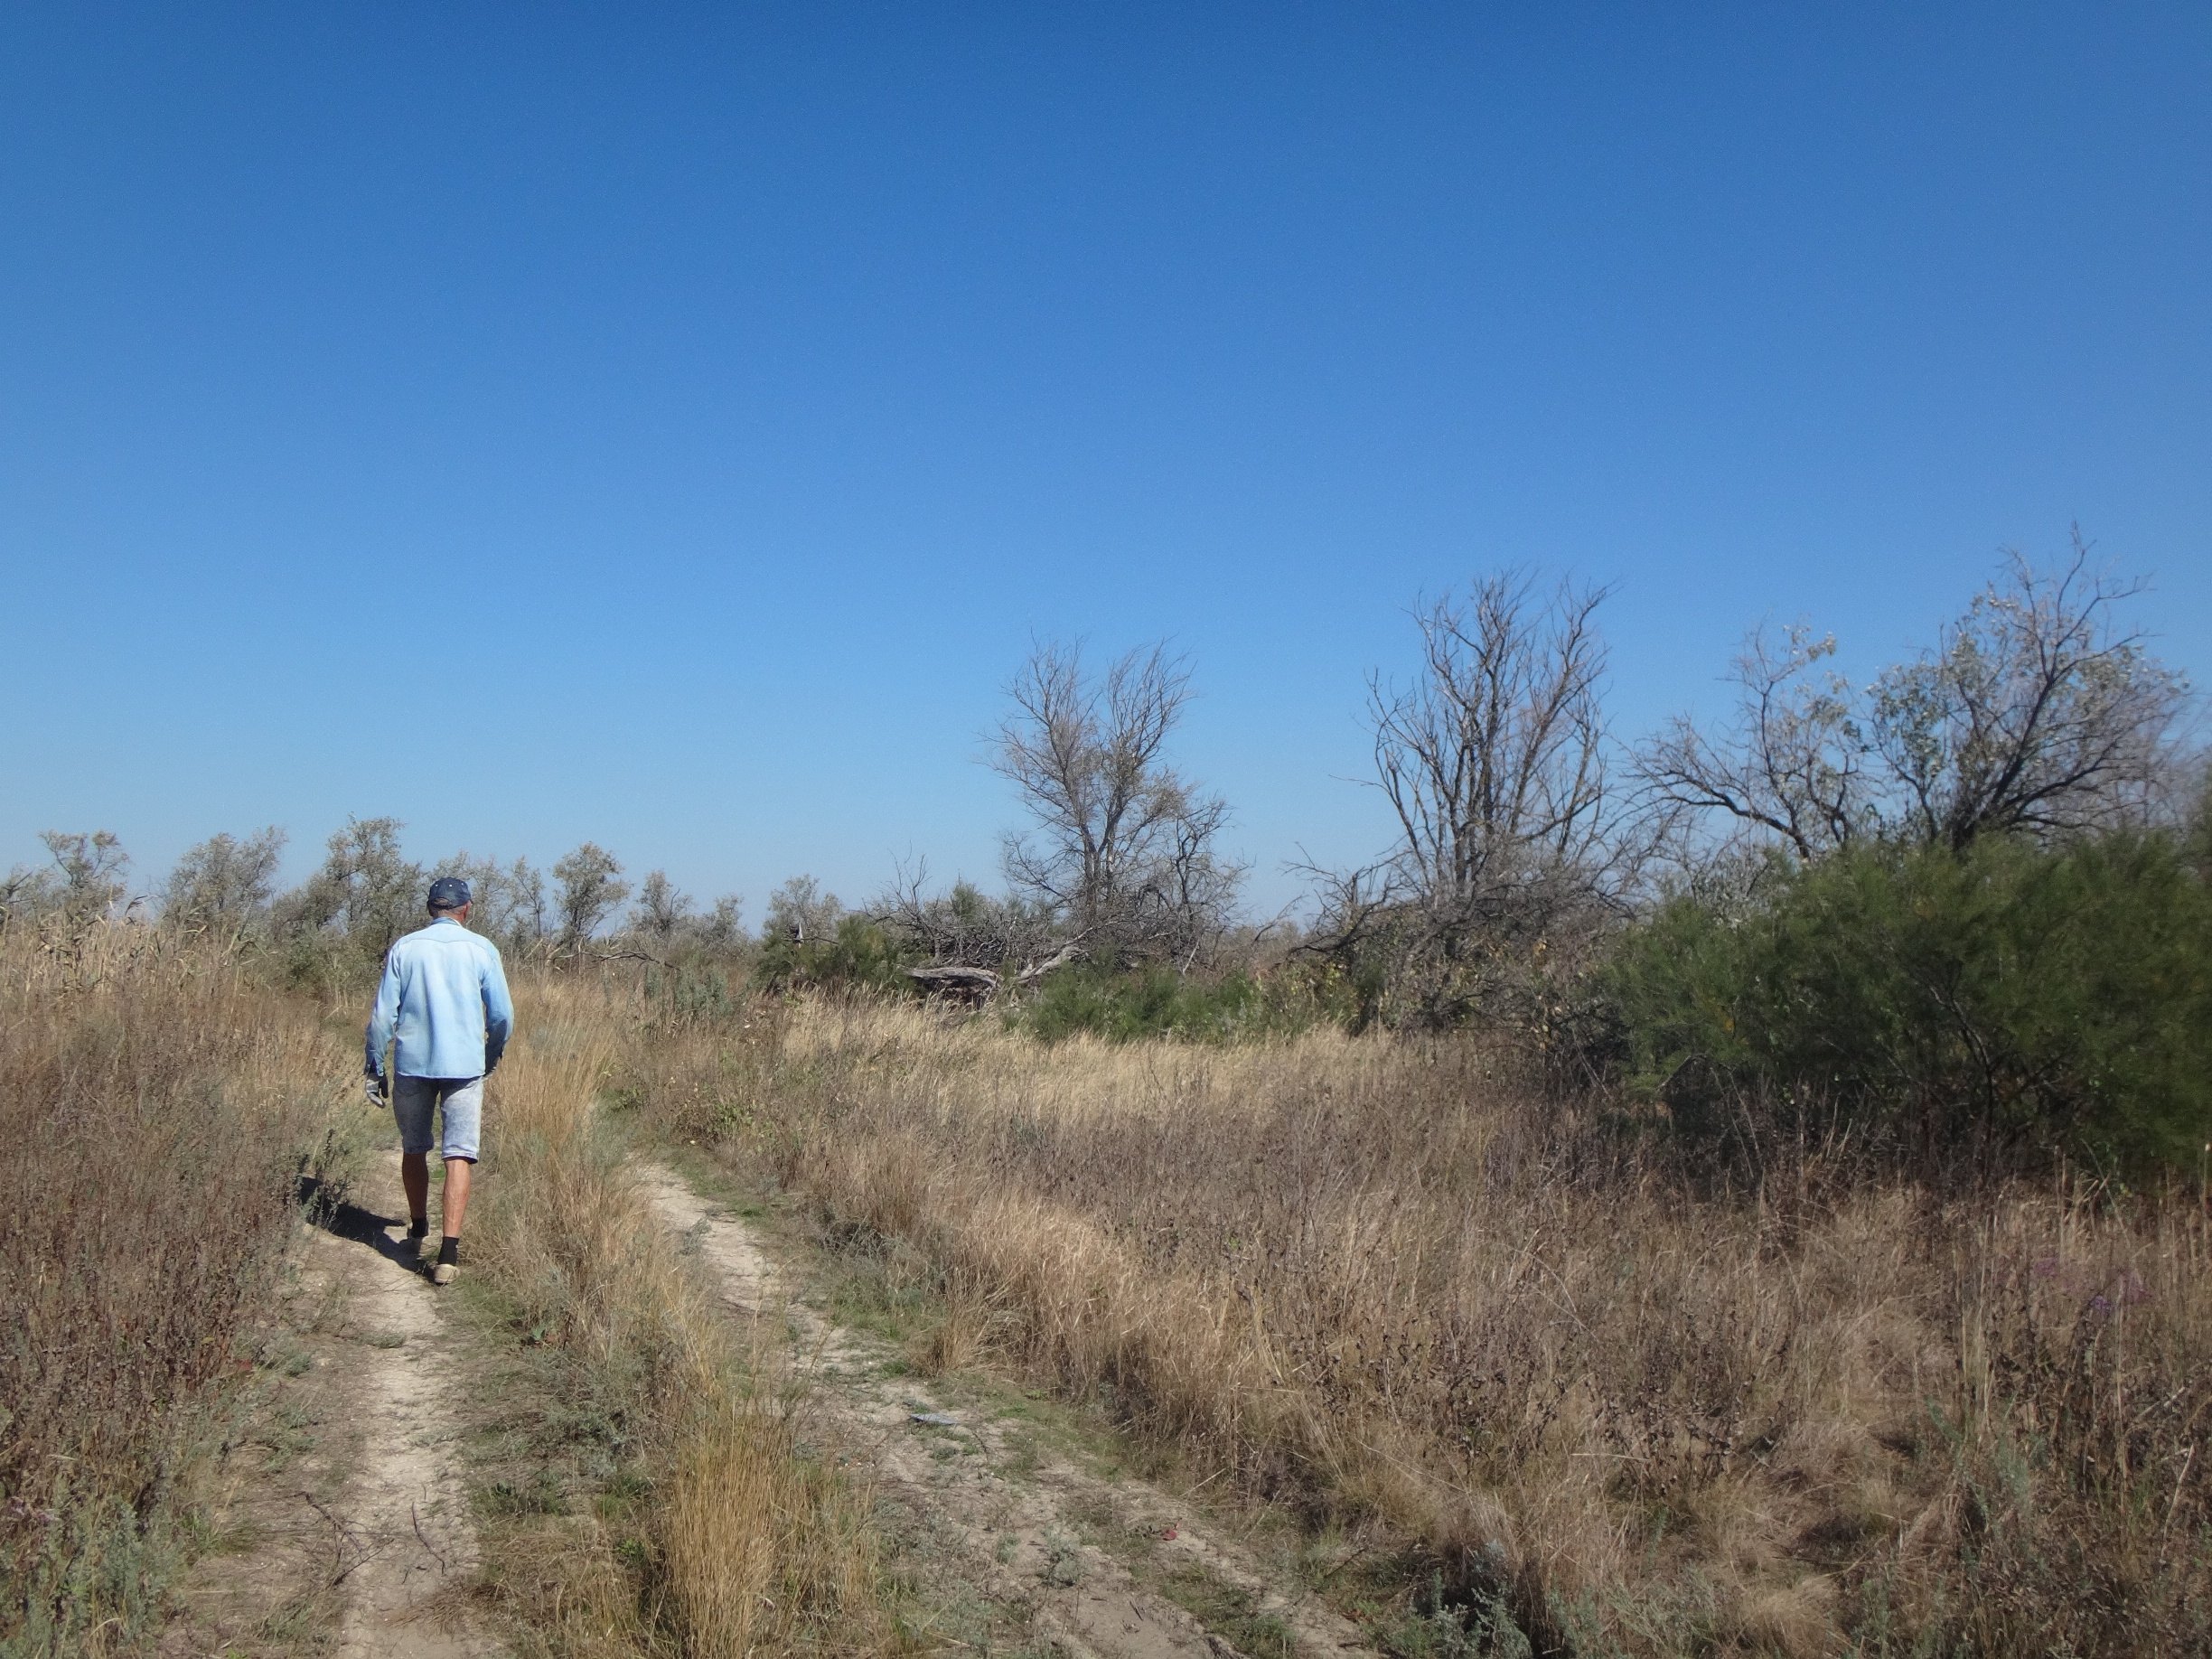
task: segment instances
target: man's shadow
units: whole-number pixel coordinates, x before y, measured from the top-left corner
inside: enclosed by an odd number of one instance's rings
[[[417,1273],[421,1271],[417,1242],[404,1236],[396,1242],[389,1234],[389,1229],[406,1226],[406,1218],[389,1216],[370,1211],[338,1196],[318,1176],[302,1176],[297,1185],[297,1199],[309,1223],[343,1241],[370,1247],[385,1259]]]

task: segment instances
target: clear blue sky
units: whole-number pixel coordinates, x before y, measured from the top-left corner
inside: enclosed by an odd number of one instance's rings
[[[2012,545],[2053,554],[2074,520],[2158,593],[2139,613],[2200,684],[2212,666],[2212,7],[831,5],[785,6],[9,6],[0,28],[0,865],[37,858],[39,829],[115,829],[150,877],[208,832],[287,825],[296,876],[348,812],[404,817],[411,851],[556,855],[587,836],[705,895],[810,872],[857,897],[907,854],[990,881],[1010,800],[975,757],[1030,637],[1085,634],[1101,653],[1166,633],[1195,658],[1200,690],[1179,758],[1233,800],[1261,901],[1288,899],[1294,849],[1349,862],[1383,844],[1358,717],[1364,672],[1407,662],[1411,602],[1505,561],[1608,580],[1617,724],[1719,701],[1714,680],[1748,625],[1809,615],[1866,671],[1929,637]]]

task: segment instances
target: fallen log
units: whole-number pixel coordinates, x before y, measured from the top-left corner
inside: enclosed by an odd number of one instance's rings
[[[979,1001],[988,998],[998,987],[999,976],[992,970],[958,965],[908,968],[905,974],[932,994]]]

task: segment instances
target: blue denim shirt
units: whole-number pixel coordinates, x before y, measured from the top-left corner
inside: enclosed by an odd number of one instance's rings
[[[446,917],[397,941],[389,951],[366,1034],[366,1073],[380,1077],[385,1046],[397,1036],[396,1071],[404,1076],[473,1079],[489,1073],[498,1063],[512,1031],[512,1006],[499,952],[490,942]]]

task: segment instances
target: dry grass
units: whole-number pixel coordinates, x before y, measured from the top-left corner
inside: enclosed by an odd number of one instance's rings
[[[832,1235],[952,1298],[943,1364],[989,1339],[1002,1362],[1113,1411],[1199,1476],[1225,1471],[1247,1493],[1420,1546],[1411,1563],[1460,1605],[1500,1597],[1542,1653],[2181,1654],[2212,1644],[2212,1238],[2200,1201],[2026,1189],[1945,1206],[1897,1182],[1800,1165],[1783,1195],[1717,1197],[1578,1108],[1542,1101],[1467,1044],[1424,1046],[1324,1035],[1243,1048],[1036,1043],[913,1008],[800,1006],[693,1025],[631,1012],[625,1068],[646,1111],[805,1195]]]
[[[484,1225],[473,1256],[512,1301],[516,1326],[573,1360],[571,1388],[590,1394],[593,1411],[618,1421],[650,1488],[632,1508],[647,1549],[625,1558],[602,1512],[497,1528],[489,1541],[487,1576],[528,1647],[573,1655],[680,1652],[704,1659],[773,1652],[874,1653],[888,1644],[864,1494],[796,1446],[798,1400],[778,1385],[779,1356],[742,1346],[650,1213],[591,1108],[609,1067],[611,1026],[595,987],[542,979],[519,986],[521,1041],[493,1082]]]
[[[185,1556],[183,1514],[269,1307],[303,1171],[356,1087],[358,996],[333,1008],[258,984],[235,959],[136,927],[101,927],[76,939],[18,935],[0,942],[0,1570],[6,1577],[0,1654],[124,1652],[142,1645],[160,1624],[164,1586]],[[522,1650],[568,1654],[858,1653],[888,1645],[863,1493],[794,1448],[796,1397],[776,1387],[775,1356],[744,1352],[633,1188],[592,1111],[614,1031],[596,992],[556,981],[522,985],[524,1039],[493,1085],[492,1144],[473,1259],[499,1284],[520,1329],[560,1356],[562,1378],[593,1412],[615,1419],[649,1486],[637,1503],[648,1549],[626,1557],[597,1513],[492,1526],[485,1581]]]
[[[324,1119],[338,1052],[310,1007],[252,989],[229,957],[137,927],[100,926],[78,938],[20,931],[0,942],[0,1649],[14,1654],[127,1648],[156,1622],[161,1589],[180,1561],[177,1515],[231,1382],[251,1368],[247,1345],[262,1313],[290,1222],[300,1159]]]
[[[647,1486],[632,1507],[644,1547],[626,1554],[605,1509],[495,1527],[488,1578],[526,1647],[564,1654],[862,1652],[894,1646],[862,1495],[800,1448],[774,1356],[744,1351],[630,1184],[589,1103],[612,1077],[657,1120],[805,1196],[830,1235],[942,1298],[943,1317],[918,1348],[925,1369],[959,1369],[983,1355],[1109,1410],[1189,1472],[1401,1547],[1409,1586],[1433,1577],[1455,1607],[1501,1598],[1541,1651],[2142,1654],[2212,1649],[2212,1234],[2200,1197],[2020,1189],[1944,1205],[1898,1182],[1804,1164],[1763,1198],[1716,1195],[1576,1106],[1541,1100],[1467,1044],[1421,1046],[1323,1035],[1239,1048],[1036,1043],[907,1008],[785,1007],[689,1022],[662,1018],[614,987],[567,979],[522,986],[525,1039],[497,1081],[476,1261],[597,1412],[618,1419]],[[120,1650],[145,1636],[176,1550],[173,1516],[256,1320],[292,1213],[292,1182],[352,1060],[346,1032],[302,1002],[251,987],[227,961],[121,928],[0,947],[0,1551],[6,1653]],[[1450,1651],[1448,1626],[1401,1626],[1406,1651]]]

